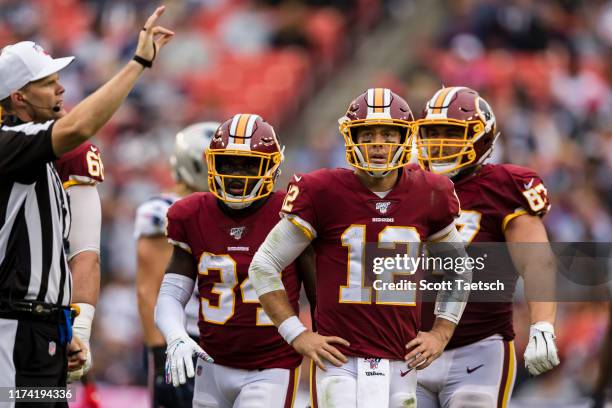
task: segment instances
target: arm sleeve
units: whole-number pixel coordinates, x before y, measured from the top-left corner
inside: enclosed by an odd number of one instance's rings
[[[91,251],[100,254],[101,211],[100,198],[96,187],[92,185],[80,185],[68,188],[67,191],[70,198],[71,217],[72,221],[69,236],[69,249],[68,260],[70,260],[76,255],[85,251]]]
[[[51,137],[54,121],[49,121],[43,124],[26,123],[22,125],[11,127],[3,126],[0,131],[0,175],[5,175],[18,173],[24,171],[29,171],[33,165],[38,165],[53,161],[56,157],[53,151]]]
[[[453,289],[447,290],[440,290],[437,295],[434,312],[437,317],[443,318],[457,324],[461,318],[470,294],[470,290],[465,288],[472,282],[472,268],[470,263],[465,261],[468,257],[462,240],[453,222],[444,231],[444,235],[433,243],[428,243],[427,249],[430,257],[437,257],[445,259],[451,258],[454,260],[461,258],[465,258],[461,265],[464,265],[463,272],[459,273],[455,268],[443,268],[444,274],[443,281],[451,283],[447,285]],[[453,265],[458,263],[455,261]]]
[[[160,289],[154,315],[155,323],[166,339],[178,333],[183,333],[187,335],[185,328],[185,306],[188,302],[192,294],[195,283],[193,279],[179,274],[167,273],[164,276]]]
[[[254,256],[249,268],[249,276],[258,296],[277,290],[285,290],[281,278],[281,272],[287,267],[307,248],[310,243],[310,239],[297,227],[287,219],[283,217],[270,232],[263,243],[259,248]]]

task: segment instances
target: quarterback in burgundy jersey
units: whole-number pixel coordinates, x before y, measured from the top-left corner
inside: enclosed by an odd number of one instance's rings
[[[285,193],[272,192],[282,159],[282,151],[272,127],[257,115],[237,114],[218,128],[207,151],[209,192],[192,194],[172,204],[167,215],[167,237],[174,246],[174,252],[161,286],[156,313],[156,322],[167,341],[167,373],[174,384],[185,383],[185,374],[189,377],[195,376],[194,406],[240,407],[244,406],[283,407],[292,405],[297,383],[298,367],[302,359],[279,335],[272,321],[260,305],[248,272],[252,257],[278,219]],[[189,338],[182,325],[183,308],[193,287],[196,276],[200,296],[199,345]],[[293,310],[297,312],[300,284],[295,265],[290,265],[282,272],[282,281],[288,292]],[[200,355],[195,372],[191,360],[192,353]]]
[[[421,164],[430,171],[446,175],[452,179],[461,204],[461,215],[456,224],[465,243],[516,242],[540,242],[541,250],[527,254],[524,246],[516,245],[515,250],[495,250],[495,256],[482,271],[474,271],[474,281],[487,279],[487,272],[491,274],[507,265],[515,264],[525,279],[527,289],[534,284],[535,275],[553,274],[550,252],[546,250],[547,237],[541,219],[550,208],[546,189],[541,178],[531,169],[508,164],[483,164],[490,154],[498,134],[494,113],[488,103],[473,90],[465,87],[452,87],[439,90],[428,102],[419,125],[417,144]],[[515,377],[514,333],[512,322],[512,303],[483,301],[476,298],[468,302],[462,318],[441,358],[419,374],[418,402],[420,407],[459,406],[474,404],[480,407],[506,407],[510,398]],[[531,326],[530,341],[525,356],[526,366],[533,375],[546,371],[558,364],[553,327],[556,306],[549,302],[530,302]],[[429,303],[423,309],[423,329],[431,325],[434,316]],[[508,272],[511,285],[504,290],[512,295],[517,276]]]
[[[316,364],[311,373],[312,406],[329,407],[336,406],[353,407],[369,406],[392,407],[414,406],[416,397],[416,373],[412,368],[426,366],[441,353],[460,316],[467,293],[443,293],[437,305],[437,325],[429,332],[418,333],[420,325],[419,299],[415,290],[378,290],[374,280],[372,255],[380,250],[395,250],[416,255],[423,241],[460,241],[454,223],[459,211],[459,204],[451,182],[447,178],[419,169],[403,169],[409,158],[413,124],[412,112],[404,100],[387,88],[368,89],[351,103],[344,117],[340,119],[340,130],[345,139],[348,163],[355,169],[325,169],[295,176],[290,183],[282,211],[283,218],[266,239],[254,259],[249,272],[261,301],[287,342],[302,354],[311,357]],[[312,241],[316,255],[316,318],[319,334],[306,331],[290,308],[285,295],[287,288],[277,275],[281,267],[291,262]],[[386,282],[412,281],[414,272],[389,272]],[[456,256],[464,254],[463,245],[459,243]],[[323,358],[335,365],[326,368]]]

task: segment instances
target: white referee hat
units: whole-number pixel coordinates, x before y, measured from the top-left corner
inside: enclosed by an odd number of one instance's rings
[[[0,100],[4,99],[30,82],[38,80],[55,73],[61,70],[67,66],[74,60],[74,56],[59,58],[55,59],[45,52],[42,47],[31,41],[23,41],[18,43],[4,47],[0,55]]]

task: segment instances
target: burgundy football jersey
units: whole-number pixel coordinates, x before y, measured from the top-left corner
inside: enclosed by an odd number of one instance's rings
[[[504,231],[509,221],[518,216],[525,214],[544,216],[550,208],[546,189],[540,177],[532,170],[518,166],[506,164],[486,164],[474,173],[455,183],[455,189],[461,204],[461,216],[456,222],[461,236],[467,243],[474,242],[505,242]],[[494,334],[501,334],[506,341],[514,338],[512,307],[512,302],[499,303],[474,301],[468,303],[447,349],[458,347],[476,342]],[[433,304],[427,303],[423,309],[423,329],[428,331],[433,321]],[[496,259],[491,261],[496,265],[513,265],[508,251],[496,251]],[[506,287],[505,291],[513,293],[517,275],[512,276],[512,287]],[[474,272],[474,281],[479,280],[478,273],[486,274],[486,268],[481,272]]]
[[[65,188],[75,185],[81,184],[92,185],[104,181],[104,168],[99,148],[89,142],[85,142],[69,152],[68,152],[55,162],[55,166]]]
[[[316,317],[319,334],[340,336],[350,342],[350,347],[334,345],[347,355],[401,360],[406,353],[405,346],[416,335],[420,322],[420,309],[415,291],[394,291],[390,294],[373,289],[375,279],[371,254],[387,249],[392,251],[391,255],[400,252],[402,247],[411,253],[419,250],[421,242],[452,224],[459,211],[459,205],[451,183],[447,178],[417,169],[406,169],[401,172],[397,185],[382,199],[362,184],[351,169],[325,169],[302,175],[296,175],[290,184],[282,213],[307,234],[315,238],[313,244],[316,254],[316,284],[317,294]],[[394,274],[393,280],[415,280],[415,275]]]
[[[176,202],[168,210],[167,235],[170,242],[190,252],[198,264],[198,284],[201,300],[199,316],[200,344],[218,364],[241,369],[294,368],[300,364],[302,357],[280,337],[276,328],[261,306],[254,288],[248,276],[248,268],[255,253],[279,219],[279,213],[285,192],[274,192],[262,207],[249,215],[239,218],[231,218],[222,211],[216,198],[210,192],[193,194]],[[282,280],[291,303],[297,314],[300,285],[293,263],[282,274]]]

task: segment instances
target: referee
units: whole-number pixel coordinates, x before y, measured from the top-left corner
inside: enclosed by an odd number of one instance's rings
[[[0,127],[0,387],[24,388],[29,387],[65,387],[68,359],[85,361],[84,345],[72,333],[70,307],[72,282],[64,251],[70,228],[70,213],[67,196],[53,164],[55,160],[91,137],[107,122],[126,97],[146,67],[150,67],[158,51],[173,37],[173,32],[154,24],[165,8],[160,6],[149,18],[139,35],[135,57],[116,75],[62,118],[54,121]],[[0,58],[0,101],[18,104],[28,103],[35,106],[35,101],[28,101],[21,90],[30,83],[58,71],[70,62],[70,58],[53,59],[34,43],[26,42],[3,48]],[[0,388],[0,407],[25,406],[25,402],[7,402],[7,393]],[[52,110],[61,109],[61,91],[47,106],[36,106]],[[36,407],[68,407],[67,402],[36,402]]]

